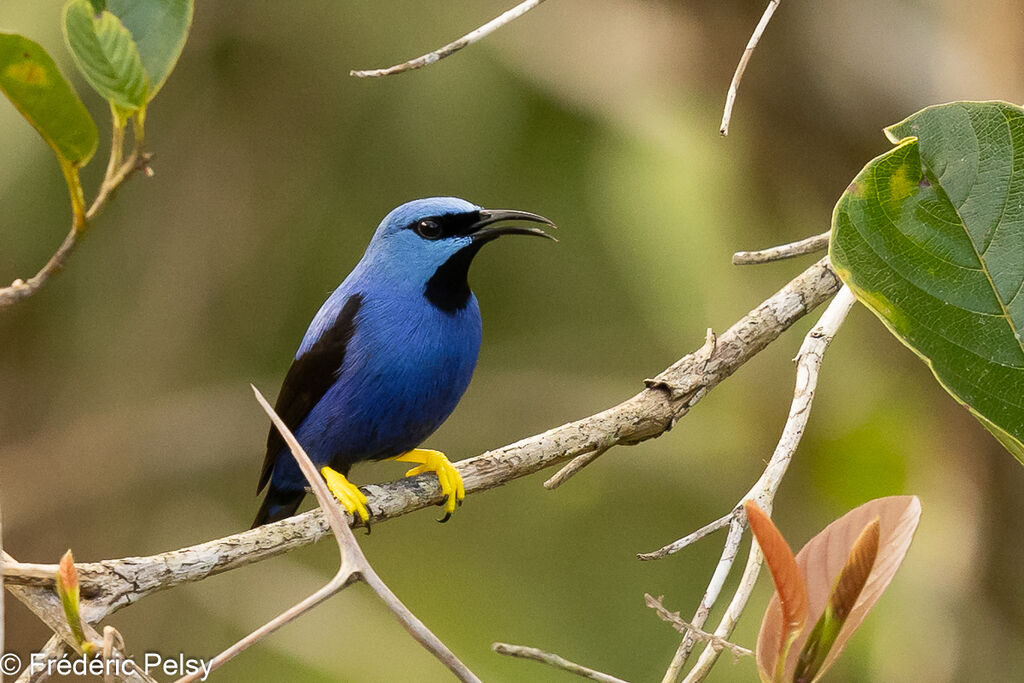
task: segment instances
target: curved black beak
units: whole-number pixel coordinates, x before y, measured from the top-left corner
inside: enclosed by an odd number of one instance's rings
[[[538,223],[554,228],[558,227],[553,222],[546,218],[537,214],[524,211],[499,209],[491,210],[479,210],[479,219],[471,227],[470,235],[474,242],[486,242],[503,235],[513,234],[530,235],[547,238],[558,242],[556,238],[539,228],[511,225],[491,227],[486,227],[501,222],[507,222],[512,221]]]

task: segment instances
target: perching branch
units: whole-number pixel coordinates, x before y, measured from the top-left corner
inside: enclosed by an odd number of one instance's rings
[[[336,501],[310,459],[292,433],[258,390],[252,385],[256,398],[287,444],[318,501],[337,542],[340,555],[340,566],[334,577],[323,587],[302,601],[257,629],[211,660],[208,671],[213,671],[249,647],[353,583],[364,580],[393,612],[410,634],[455,674],[461,682],[480,683],[479,679],[431,632],[405,607],[376,574],[362,552],[350,528],[351,520]],[[174,683],[192,683],[205,674],[202,670],[179,679]]]
[[[731,81],[720,127],[720,133],[723,137],[728,135],[732,112],[739,86],[746,68],[758,43],[772,16],[779,5],[780,0],[770,0],[768,5],[753,32],[742,54]]]
[[[623,680],[607,674],[580,665],[565,659],[561,656],[531,647],[521,646],[498,642],[492,644],[492,650],[498,654],[540,662],[584,678],[605,683],[628,683]]]
[[[795,391],[788,419],[776,448],[762,476],[741,499],[730,515],[730,530],[722,557],[703,599],[691,623],[697,630],[702,629],[737,554],[746,520],[739,511],[746,500],[755,500],[767,513],[771,510],[775,497],[792,457],[801,441],[809,416],[824,352],[855,301],[850,289],[844,286],[822,315],[818,323],[806,336],[796,357],[797,367]],[[746,605],[757,579],[763,558],[756,543],[751,548],[743,574],[731,601],[713,634],[716,638],[727,639]],[[663,683],[674,683],[698,639],[694,631],[684,637],[663,679]],[[722,650],[709,642],[684,681],[688,683],[704,680]],[[696,535],[691,535],[665,548],[679,545]],[[655,553],[670,554],[664,549]]]
[[[499,16],[460,38],[438,49],[408,61],[385,68],[364,70],[350,70],[350,76],[361,78],[380,77],[418,69],[438,61],[489,35],[499,28],[509,23],[539,5],[544,0],[525,0]]]
[[[830,235],[830,231],[825,232],[791,243],[756,251],[742,251],[734,253],[732,259],[733,265],[753,265],[782,260],[817,252],[827,249]]]
[[[661,435],[714,387],[762,350],[799,319],[832,296],[841,284],[825,258],[802,273],[719,336],[710,354],[702,349],[679,360],[648,383],[647,388],[615,407],[457,463],[468,493],[486,490],[611,444],[630,445]],[[314,510],[292,518],[208,542],[147,557],[135,557],[76,564],[82,587],[82,618],[93,625],[111,613],[153,593],[257,562],[312,543],[328,534],[328,524],[322,510]],[[439,503],[443,498],[436,477],[423,475],[384,484],[365,486],[374,523]],[[50,602],[61,613],[52,588],[57,565],[26,564],[9,561],[3,567],[4,581],[13,594],[34,609]]]
[[[106,171],[97,195],[88,209],[84,210],[84,200],[77,167],[63,168],[71,196],[73,216],[71,229],[60,246],[38,273],[26,281],[19,278],[7,287],[0,288],[0,310],[35,294],[50,278],[63,270],[69,257],[88,230],[90,221],[94,219],[105,206],[112,193],[136,171],[141,170],[149,177],[153,171],[147,166],[150,156],[141,150],[141,139],[136,132],[136,146],[126,160],[121,161],[124,133],[124,127],[119,125],[115,115],[110,155]]]

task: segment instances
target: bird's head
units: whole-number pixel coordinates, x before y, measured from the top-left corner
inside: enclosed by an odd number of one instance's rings
[[[482,246],[502,235],[515,234],[554,238],[539,228],[522,226],[523,222],[555,226],[550,220],[530,212],[511,210],[488,210],[461,199],[452,197],[437,197],[411,201],[392,210],[383,220],[375,232],[364,257],[367,267],[390,278],[398,278],[421,289],[426,298],[444,311],[454,312],[464,307],[470,298],[467,276],[471,261]]]

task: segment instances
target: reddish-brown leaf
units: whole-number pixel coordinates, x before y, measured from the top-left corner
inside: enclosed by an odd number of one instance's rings
[[[849,615],[868,579],[878,553],[880,537],[880,522],[877,517],[863,529],[850,552],[830,597],[829,602],[832,609],[837,618],[844,619]]]
[[[72,552],[69,548],[62,557],[59,563],[57,585],[58,593],[75,594],[77,601],[77,593],[79,589],[78,577],[73,558]]]
[[[799,653],[792,683],[808,683],[815,678],[822,667],[869,577],[877,555],[880,533],[880,522],[876,517],[862,531],[851,550],[846,562],[837,579],[823,613],[809,634]]]
[[[78,644],[78,650],[83,653],[88,653],[94,650],[93,644],[87,640],[84,634],[80,612],[80,587],[77,572],[70,548],[62,557],[59,563],[56,579],[57,592],[63,607],[68,625]]]
[[[760,547],[773,578],[780,607],[774,617],[776,622],[775,637],[771,641],[763,643],[759,640],[757,658],[760,666],[762,659],[762,649],[771,649],[771,661],[776,663],[804,627],[808,611],[808,596],[804,581],[791,548],[770,518],[753,500],[747,500],[744,505],[750,529]],[[775,665],[760,672],[772,681],[775,671]]]
[[[894,496],[874,500],[856,508],[831,524],[807,543],[796,556],[796,562],[807,589],[809,619],[814,623],[821,617],[840,573],[846,565],[855,544],[867,527],[877,518],[880,527],[877,553],[867,578],[836,640],[814,680],[818,680],[834,662],[892,579],[906,554],[920,519],[921,505],[917,496]],[[779,643],[782,608],[776,595],[771,600],[765,613],[758,639],[757,653],[759,669],[763,672],[776,670],[777,658],[771,656],[773,643]],[[810,628],[797,638],[788,654],[784,680],[791,680],[798,656],[809,634]]]

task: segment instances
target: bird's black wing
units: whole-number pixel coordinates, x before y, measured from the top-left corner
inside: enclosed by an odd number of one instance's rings
[[[296,431],[314,407],[335,382],[341,369],[348,344],[356,330],[355,318],[363,302],[363,296],[357,293],[349,296],[333,323],[309,350],[294,360],[286,375],[275,406],[276,411],[292,432]],[[271,425],[267,441],[267,449],[257,491],[262,491],[270,479],[277,459],[285,447],[285,442],[275,427]]]

